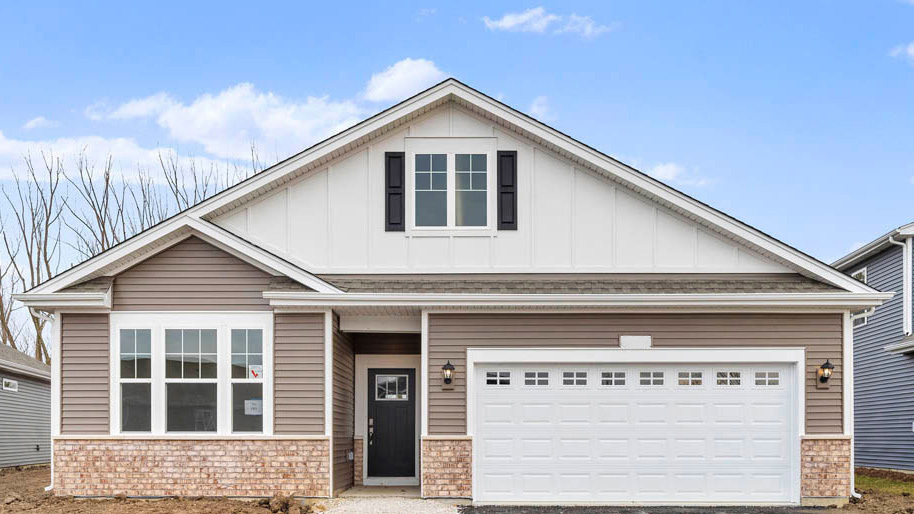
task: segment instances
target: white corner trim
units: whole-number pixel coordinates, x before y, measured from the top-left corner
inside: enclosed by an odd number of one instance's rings
[[[849,436],[853,436],[853,417],[854,413],[853,390],[853,352],[854,336],[853,317],[852,313],[848,311],[842,317],[843,324],[842,357],[842,363],[843,367],[842,371],[843,425],[843,434]]]
[[[325,339],[324,352],[324,400],[325,422],[325,435],[332,438],[333,434],[333,332],[333,314],[332,310],[326,310],[324,318]]]
[[[429,339],[429,313],[423,310],[421,314],[421,347],[420,351],[421,361],[421,372],[420,376],[422,393],[421,402],[421,426],[420,435],[424,437],[428,436],[428,411],[429,403],[428,399],[429,393],[428,361]]]

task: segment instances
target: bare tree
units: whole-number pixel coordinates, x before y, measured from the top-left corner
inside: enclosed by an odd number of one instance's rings
[[[25,155],[26,174],[25,178],[14,172],[12,186],[0,188],[3,198],[9,208],[11,220],[0,235],[9,264],[8,272],[15,284],[24,290],[31,289],[56,274],[59,263],[61,228],[60,218],[67,202],[59,195],[63,170],[60,160],[49,154],[42,153],[43,170],[37,171],[31,155]],[[29,312],[29,316],[34,333],[34,358],[49,363],[50,356],[44,336],[45,320]]]

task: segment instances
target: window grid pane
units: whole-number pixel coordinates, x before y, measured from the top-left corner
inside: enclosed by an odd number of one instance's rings
[[[166,329],[166,379],[217,379],[216,329]]]
[[[657,385],[663,385],[664,381],[664,373],[661,371],[642,371],[639,375],[639,381],[640,385],[654,386]]]
[[[457,226],[487,226],[487,203],[486,154],[457,154],[455,176],[456,180],[455,195],[455,210]]]
[[[760,386],[775,386],[779,385],[779,372],[775,371],[764,371],[760,372],[755,372],[755,385]]]
[[[611,371],[609,372],[601,372],[601,385],[608,386],[625,386],[625,371]]]
[[[486,371],[486,385],[510,385],[510,371]]]
[[[578,386],[583,386],[587,384],[587,371],[567,371],[563,373],[563,385]]]
[[[147,329],[121,329],[120,334],[120,379],[151,379],[151,331]]]
[[[741,384],[741,372],[737,371],[718,371],[716,375],[717,381],[717,385],[722,385],[737,386]]]
[[[549,373],[544,371],[536,371],[532,372],[525,372],[524,376],[525,380],[525,385],[532,386],[548,386],[549,382]]]
[[[262,329],[231,329],[231,348],[232,352],[231,359],[231,379],[263,380]]]
[[[702,384],[702,372],[698,371],[688,371],[684,372],[678,372],[678,384],[686,386],[694,386]]]

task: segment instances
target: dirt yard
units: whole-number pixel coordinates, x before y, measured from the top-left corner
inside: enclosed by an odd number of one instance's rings
[[[63,497],[56,497],[44,491],[44,487],[50,483],[50,473],[48,467],[0,471],[0,514],[29,512],[55,514],[69,513],[80,514],[113,514],[128,511],[132,514],[170,514],[189,513],[212,514],[267,514],[273,512],[298,514],[298,510],[274,499],[273,505],[234,500],[212,499],[180,499],[146,500],[115,499],[103,500],[81,500]],[[843,514],[914,514],[914,475],[880,470],[857,469],[857,490],[864,494],[863,499],[840,510]],[[795,513],[816,512],[812,509],[749,508],[700,509],[700,512],[741,513]],[[678,508],[639,509],[614,508],[602,509],[584,508],[579,511],[592,513],[631,512],[675,512]],[[525,507],[518,510],[527,513],[545,514],[553,512],[574,513],[576,508]],[[301,513],[321,512],[326,508],[320,503],[302,508]],[[503,512],[498,508],[463,508],[464,512]]]

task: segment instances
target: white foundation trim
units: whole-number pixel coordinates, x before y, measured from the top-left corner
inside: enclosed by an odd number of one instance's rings
[[[415,417],[415,477],[368,477],[368,442],[367,433],[368,397],[370,384],[368,384],[368,370],[376,368],[398,368],[415,369],[417,382],[422,383],[421,356],[413,354],[391,355],[363,354],[355,354],[355,414],[354,439],[363,439],[363,448],[362,469],[355,471],[361,473],[363,484],[367,486],[412,486],[419,485],[420,479],[420,455],[421,451],[420,428],[420,419],[419,412]],[[416,392],[415,404],[417,411],[421,409],[422,401],[425,397],[424,390],[421,386],[417,388],[413,388]]]

